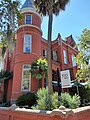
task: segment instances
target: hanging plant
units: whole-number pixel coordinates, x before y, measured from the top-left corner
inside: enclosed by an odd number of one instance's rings
[[[47,78],[47,63],[46,59],[41,59],[40,57],[40,59],[33,61],[32,66],[31,64],[31,69],[32,77],[34,77],[38,80],[41,80],[44,74],[45,78]]]

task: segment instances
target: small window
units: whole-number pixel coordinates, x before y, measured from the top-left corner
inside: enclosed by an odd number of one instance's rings
[[[30,71],[31,67],[31,65],[23,65],[22,70],[22,83],[21,90],[24,91],[30,91],[30,85],[31,75]]]
[[[67,64],[67,54],[66,50],[63,50],[64,59],[64,63]]]
[[[53,51],[53,59],[54,61],[58,61],[58,52],[57,51]]]
[[[25,18],[25,24],[32,24],[32,15],[26,15]]]
[[[75,67],[76,65],[75,55],[73,53],[72,55],[72,66]]]
[[[31,51],[32,46],[31,43],[31,35],[24,35],[24,47],[23,52],[28,53],[32,52]]]
[[[43,52],[43,57],[46,58],[47,56],[47,50],[44,49]]]

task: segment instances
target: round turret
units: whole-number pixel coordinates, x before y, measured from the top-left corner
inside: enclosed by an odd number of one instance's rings
[[[36,91],[37,91],[38,87],[38,81],[32,78],[31,75],[30,71],[32,62],[37,59],[41,57],[41,46],[42,36],[41,25],[42,19],[40,15],[36,12],[34,6],[33,7],[33,2],[30,0],[26,0],[21,9],[21,13],[22,13],[24,19],[23,20],[19,20],[17,32],[17,39],[15,53],[15,58],[14,73],[12,89],[12,94],[11,101],[14,100],[16,100],[18,96],[20,96],[23,92]]]

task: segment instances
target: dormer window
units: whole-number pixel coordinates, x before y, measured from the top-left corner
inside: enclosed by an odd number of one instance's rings
[[[30,15],[26,15],[25,18],[25,24],[32,24],[32,15],[28,14]]]

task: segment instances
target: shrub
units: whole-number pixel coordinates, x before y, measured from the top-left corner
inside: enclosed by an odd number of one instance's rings
[[[42,88],[43,89],[39,89],[36,95],[37,97],[37,106],[33,106],[32,108],[34,109],[45,110],[51,110],[59,108],[60,105],[62,105],[66,107],[67,108],[69,108],[74,109],[79,107],[80,103],[80,97],[77,95],[72,96],[68,93],[61,93],[60,100],[58,100],[58,94],[56,93],[52,93],[54,94],[50,95],[48,89]]]
[[[60,105],[62,105],[66,107],[67,109],[69,107],[69,103],[71,100],[71,95],[70,97],[69,93],[61,93],[60,100]]]
[[[79,87],[79,95],[81,99],[82,102],[85,98],[89,103],[90,101],[90,83],[88,83],[88,84],[82,87]],[[73,94],[77,93],[77,91],[76,87],[74,87],[72,88]]]
[[[58,94],[57,93],[53,93],[52,96],[52,109],[57,109],[59,107]]]
[[[68,93],[61,93],[60,101],[60,105],[62,105],[66,107],[67,108],[69,108],[74,109],[79,107],[80,103],[80,97],[78,95],[74,95],[73,97],[69,95],[71,94]]]
[[[36,100],[37,98],[35,94],[36,93],[27,92],[29,93],[24,94],[19,97],[18,98],[16,102],[16,105],[20,106],[20,107],[28,105],[28,107],[30,107],[36,104]]]
[[[85,99],[89,102],[90,102],[90,83],[88,84],[84,87],[79,89],[80,96],[82,100]]]
[[[58,95],[55,93],[54,92],[51,96],[49,93],[48,89],[42,88],[43,89],[39,89],[37,93],[38,94],[36,94],[38,99],[37,100],[37,106],[32,108],[36,109],[35,108],[37,109],[44,110],[50,110],[58,108],[59,104],[58,103]]]

